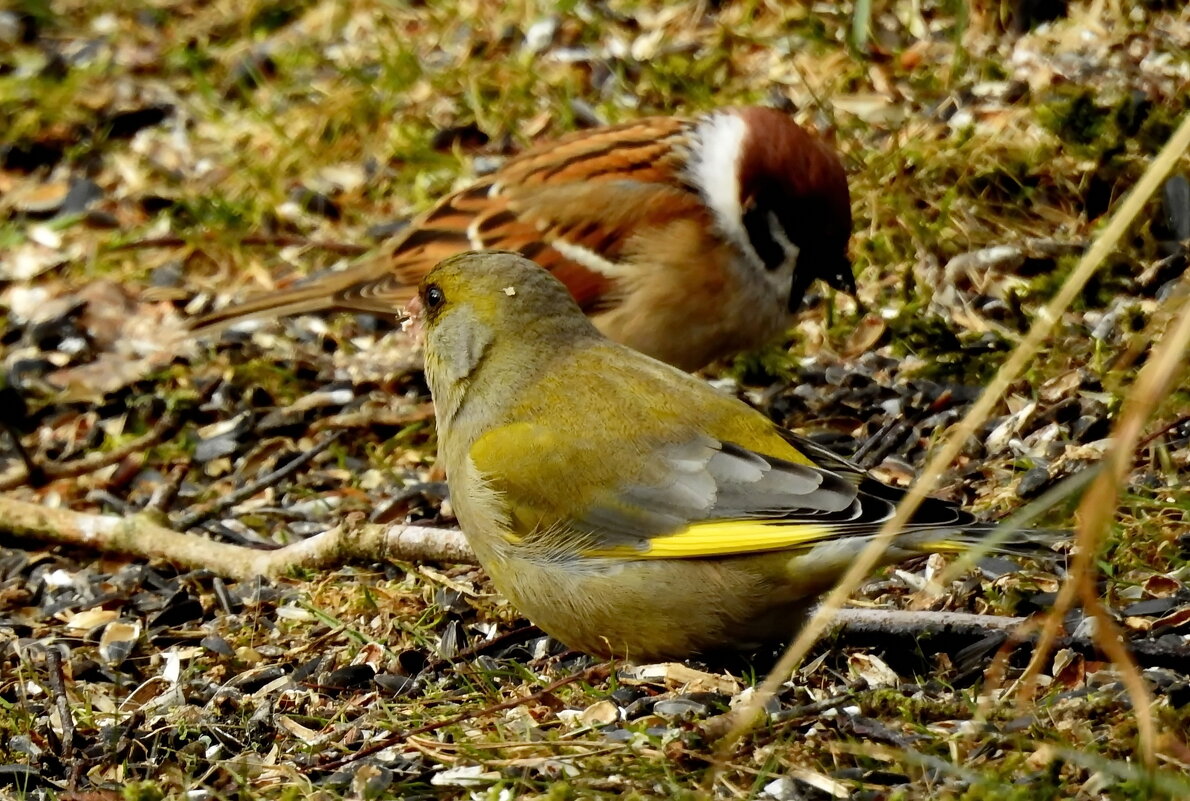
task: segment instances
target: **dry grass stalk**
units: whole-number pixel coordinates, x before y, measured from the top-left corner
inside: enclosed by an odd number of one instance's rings
[[[877,564],[880,557],[976,430],[989,416],[1009,386],[1030,363],[1054,327],[1093,274],[1116,248],[1121,238],[1179,158],[1190,146],[1190,119],[1189,115],[1180,125],[1092,244],[1054,298],[1041,311],[1028,332],[966,415],[950,432],[944,444],[929,462],[892,517],[854,563],[799,633],[749,702],[739,707],[733,723],[725,732],[708,732],[723,735],[716,756],[716,765],[722,765],[734,742],[754,725],[764,707],[826,629],[831,619]],[[1146,748],[1146,760],[1152,760],[1152,738],[1142,736],[1142,747]],[[714,781],[714,769],[707,784]]]
[[[1142,434],[1145,422],[1173,387],[1175,378],[1184,370],[1183,358],[1190,344],[1190,298],[1183,301],[1179,314],[1158,344],[1126,398],[1124,410],[1113,432],[1113,449],[1108,453],[1107,465],[1081,503],[1078,511],[1077,546],[1069,576],[1045,622],[1039,643],[1022,682],[1022,698],[1031,698],[1036,678],[1052,649],[1064,616],[1078,598],[1096,623],[1095,636],[1097,644],[1120,670],[1137,716],[1142,758],[1148,767],[1154,767],[1156,734],[1151,708],[1151,697],[1135,663],[1124,644],[1122,633],[1100,600],[1096,590],[1097,569],[1095,559],[1117,509],[1120,489],[1133,465],[1133,455]],[[1190,131],[1189,117],[1181,128]]]

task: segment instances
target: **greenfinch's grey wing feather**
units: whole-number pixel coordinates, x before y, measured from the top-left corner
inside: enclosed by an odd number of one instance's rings
[[[769,517],[795,513],[839,513],[852,508],[857,494],[854,487],[830,472],[761,455],[743,447],[705,437],[697,437],[685,442],[657,449],[648,462],[646,472],[634,482],[621,485],[615,494],[617,501],[669,511],[688,523],[703,519]]]
[[[731,443],[720,443],[718,451],[708,463],[708,471],[716,480],[718,490],[714,517],[765,516],[798,512],[826,514],[858,513],[855,487],[838,475],[827,470],[765,456]]]

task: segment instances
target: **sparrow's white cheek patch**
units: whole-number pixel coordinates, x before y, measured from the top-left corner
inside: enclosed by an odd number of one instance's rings
[[[697,138],[700,144],[693,152],[689,170],[691,178],[714,213],[716,221],[726,236],[751,256],[756,256],[743,226],[740,199],[739,164],[747,127],[743,119],[734,114],[723,113],[710,115],[697,127]]]

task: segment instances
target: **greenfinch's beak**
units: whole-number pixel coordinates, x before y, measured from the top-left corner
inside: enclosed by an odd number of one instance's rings
[[[423,307],[419,296],[415,296],[405,305],[400,317],[401,330],[410,334],[418,345],[424,345],[425,333]]]

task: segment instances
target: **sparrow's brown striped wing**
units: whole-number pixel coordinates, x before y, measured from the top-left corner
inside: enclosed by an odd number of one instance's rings
[[[566,284],[585,312],[601,311],[613,302],[621,262],[632,254],[636,235],[651,226],[663,226],[675,218],[704,219],[707,213],[697,194],[684,183],[683,169],[687,156],[688,121],[675,118],[649,118],[603,129],[573,133],[544,148],[530,150],[510,160],[500,170],[465,189],[448,196],[418,218],[388,249],[389,269],[344,288],[336,297],[335,307],[378,312],[408,298],[421,277],[445,257],[470,248],[516,251],[548,270]]]
[[[691,120],[660,116],[572,134],[514,157],[494,173],[446,197],[418,217],[378,253],[368,255],[357,265],[293,288],[264,294],[198,319],[193,326],[198,331],[216,329],[240,319],[334,309],[394,314],[411,298],[421,277],[445,257],[470,249],[516,250],[562,279],[585,310],[593,313],[614,304],[619,265],[631,255],[640,232],[681,217],[704,221],[707,212],[696,192],[684,182]]]
[[[502,190],[518,185],[525,186],[557,185],[578,182],[632,180],[644,183],[673,184],[679,180],[689,156],[690,136],[696,121],[677,117],[651,117],[591,130],[577,131],[560,138],[547,147],[533,148],[509,160],[492,176]]]

